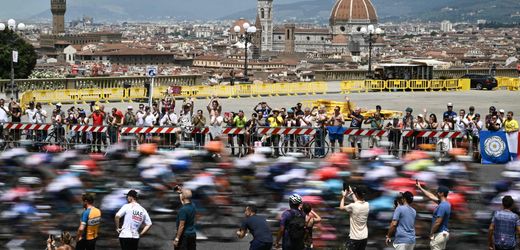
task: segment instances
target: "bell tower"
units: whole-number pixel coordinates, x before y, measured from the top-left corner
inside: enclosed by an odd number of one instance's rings
[[[272,51],[273,47],[273,0],[258,0],[257,10],[257,14],[262,28],[261,51]]]
[[[65,33],[65,21],[64,17],[66,10],[66,0],[51,0],[51,10],[53,17],[53,34],[56,34]]]

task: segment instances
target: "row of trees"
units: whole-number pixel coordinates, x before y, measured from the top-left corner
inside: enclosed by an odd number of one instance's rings
[[[15,79],[23,79],[28,78],[31,74],[36,64],[37,59],[37,55],[33,46],[27,42],[20,36],[16,32],[6,29],[0,32],[0,79],[10,79],[11,67],[12,55],[12,51],[15,50],[19,52],[18,63],[14,63],[15,75]]]

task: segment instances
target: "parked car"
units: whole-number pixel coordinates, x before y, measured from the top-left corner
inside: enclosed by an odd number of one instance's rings
[[[487,74],[467,74],[460,78],[472,79],[470,85],[472,89],[482,90],[483,89],[491,90],[499,85],[498,84],[497,80],[492,76]]]

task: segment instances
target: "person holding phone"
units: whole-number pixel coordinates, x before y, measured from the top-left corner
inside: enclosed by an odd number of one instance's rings
[[[71,250],[75,249],[71,246],[72,238],[72,237],[69,232],[62,232],[60,239],[59,238],[61,245],[62,246],[56,247],[55,237],[53,235],[49,235],[48,239],[47,240],[47,250]]]
[[[340,209],[346,211],[350,216],[350,229],[349,238],[347,241],[346,246],[348,250],[363,250],[366,248],[368,236],[368,230],[367,223],[369,211],[369,203],[365,199],[365,193],[364,188],[360,187],[355,188],[354,191],[349,185],[348,190],[342,190],[342,197],[340,203]],[[345,206],[345,199],[350,197],[352,198],[353,202]]]
[[[448,202],[447,197],[449,193],[449,189],[444,186],[439,186],[436,193],[434,194],[427,190],[423,188],[421,184],[416,179],[416,187],[423,193],[425,197],[438,204],[434,211],[432,218],[432,224],[430,236],[430,246],[432,250],[441,250],[446,249],[447,242],[449,238],[449,231],[448,224],[451,213],[451,204]]]
[[[414,198],[412,193],[408,191],[404,192],[405,193],[400,193],[398,198],[396,199],[397,203],[388,232],[386,238],[385,242],[387,246],[391,243],[393,235],[394,237],[394,241],[393,245],[396,250],[414,250],[416,240],[415,239],[415,227],[416,213],[415,209],[411,207]]]

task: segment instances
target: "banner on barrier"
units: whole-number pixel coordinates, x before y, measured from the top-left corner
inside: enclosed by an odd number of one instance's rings
[[[511,156],[510,149],[509,145],[516,143],[518,149],[518,133],[516,133],[516,137],[509,136],[503,131],[498,131],[494,132],[490,131],[480,131],[480,146],[481,150],[482,164],[501,164],[509,162],[511,160]],[[513,146],[512,149],[516,149]]]

